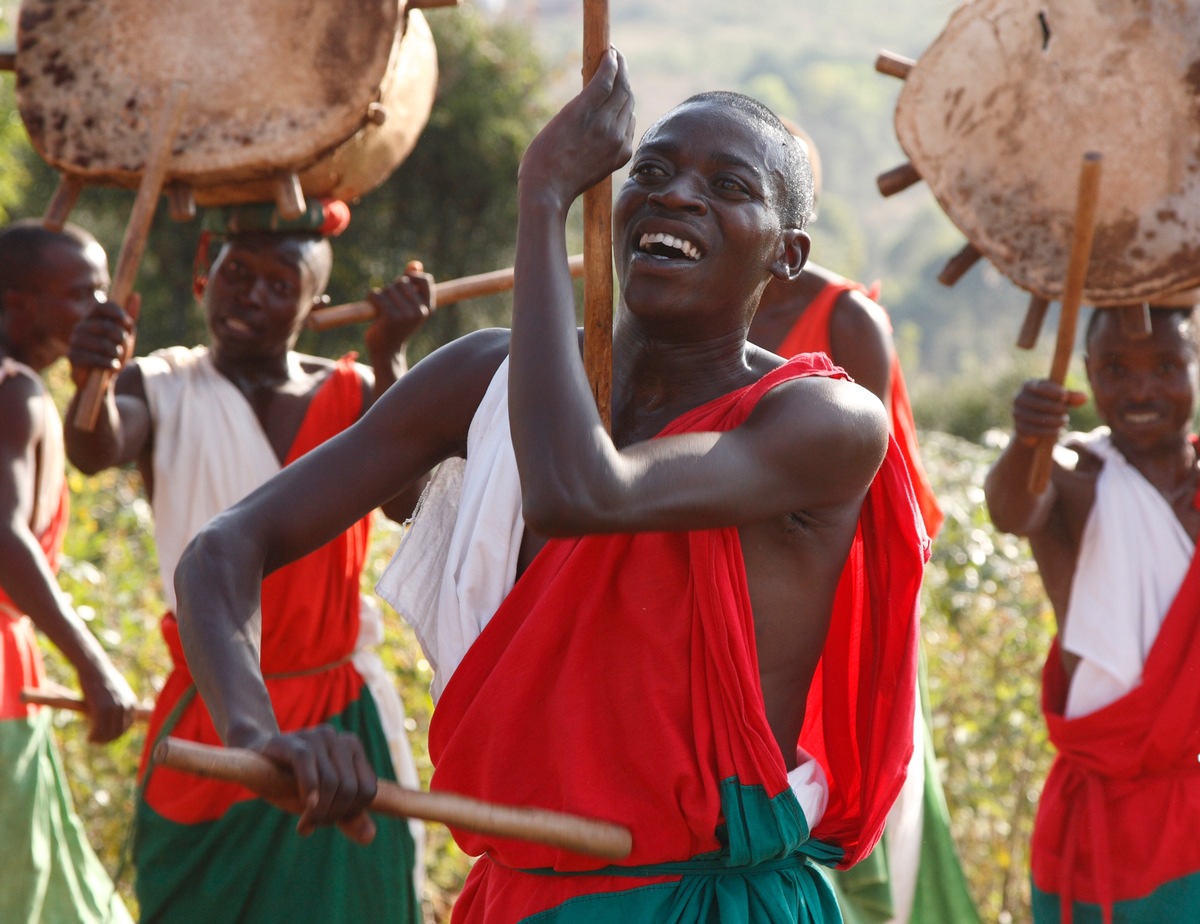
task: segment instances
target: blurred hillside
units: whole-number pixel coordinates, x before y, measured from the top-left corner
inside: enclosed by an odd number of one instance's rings
[[[915,59],[938,36],[957,3],[952,0],[914,0],[901,4],[864,0],[852,3],[797,3],[792,0],[758,0],[752,3],[694,0],[685,4],[663,0],[610,0],[611,39],[630,62],[640,131],[670,107],[693,93],[711,89],[737,89],[760,98],[779,113],[797,120],[813,137],[821,154],[824,177],[819,219],[813,227],[813,259],[853,278],[883,281],[882,300],[892,314],[906,370],[919,391],[960,376],[990,378],[1009,365],[1017,352],[1013,345],[1028,297],[983,262],[950,290],[936,281],[937,272],[966,241],[946,218],[923,183],[887,200],[876,191],[875,176],[907,160],[895,139],[892,116],[902,82],[874,72],[875,57],[882,48]],[[501,16],[527,23],[545,57],[569,77],[555,92],[560,101],[575,91],[578,80],[582,25],[581,0],[491,0]]]

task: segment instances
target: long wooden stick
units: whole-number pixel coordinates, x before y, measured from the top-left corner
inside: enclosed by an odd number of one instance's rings
[[[82,713],[87,713],[87,706],[85,701],[68,690],[60,688],[37,687],[39,688],[23,688],[20,698],[23,703],[39,705]],[[134,716],[136,721],[148,721],[153,713],[153,705],[142,705],[135,708]]]
[[[611,430],[612,344],[613,308],[612,250],[612,179],[608,177],[584,193],[583,202],[585,277],[584,314],[584,359],[589,381],[605,429]],[[610,45],[609,0],[584,0],[583,51],[583,80],[585,85],[593,76]]]
[[[132,291],[148,234],[170,162],[172,148],[186,105],[190,86],[184,81],[173,81],[170,85],[151,143],[140,184],[126,229],[113,278],[109,298],[124,308]],[[76,428],[89,432],[93,430],[114,372],[106,369],[95,369],[89,374],[77,404],[73,421]]]
[[[1048,379],[1060,385],[1064,383],[1073,352],[1079,311],[1088,268],[1090,261],[1102,166],[1102,154],[1088,151],[1084,156],[1079,178],[1072,242],[1059,317],[1056,345]],[[1030,470],[1028,490],[1035,495],[1044,491],[1049,481],[1055,439],[1042,441],[1037,447]]]
[[[395,817],[412,817],[441,823],[480,833],[537,842],[583,854],[610,859],[623,859],[632,851],[632,837],[628,829],[608,822],[537,808],[494,804],[451,793],[434,793],[411,789],[380,779],[377,795],[371,805],[372,811]],[[156,763],[179,770],[243,785],[263,796],[287,799],[297,797],[297,786],[293,776],[266,757],[245,749],[215,747],[168,737],[155,746],[153,758]]]
[[[514,272],[512,267],[504,269],[435,283],[433,293],[437,308],[460,301],[511,290]],[[306,326],[313,331],[323,331],[350,324],[371,321],[377,316],[376,308],[368,301],[357,301],[327,308],[316,309],[310,313]],[[570,257],[569,264],[572,276],[577,278],[584,274],[584,256],[580,254]]]

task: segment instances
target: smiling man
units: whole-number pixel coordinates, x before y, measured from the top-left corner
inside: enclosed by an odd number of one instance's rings
[[[1045,380],[1026,382],[1013,402],[1014,436],[989,473],[985,489],[992,519],[999,528],[1028,538],[1059,627],[1044,673],[1043,708],[1058,753],[1041,797],[1032,842],[1034,921],[1142,923],[1193,919],[1200,902],[1200,772],[1200,618],[1200,567],[1194,550],[1200,529],[1200,481],[1195,437],[1191,435],[1198,371],[1196,319],[1190,293],[1187,308],[1153,307],[1150,337],[1138,337],[1124,330],[1117,310],[1096,310],[1087,329],[1086,372],[1098,413],[1107,426],[1058,446],[1050,482],[1040,495],[1027,491],[1028,471],[1038,442],[1058,438],[1070,408],[1085,402],[1086,396]]]
[[[359,777],[351,739],[281,735],[271,721],[253,648],[258,576],[321,542],[351,518],[441,462],[416,523],[379,587],[415,625],[436,672],[430,741],[435,789],[601,817],[631,828],[634,852],[617,866],[556,848],[455,831],[462,849],[479,856],[454,910],[454,921],[837,921],[832,895],[813,862],[852,864],[877,840],[911,754],[916,600],[926,546],[909,484],[879,401],[821,358],[784,359],[748,344],[745,334],[767,280],[799,274],[807,255],[811,179],[803,154],[775,115],[747,96],[719,92],[689,99],[645,132],[614,206],[614,251],[621,295],[614,332],[612,436],[602,427],[582,364],[565,236],[566,213],[579,194],[630,159],[633,103],[622,58],[612,50],[588,85],[533,140],[521,165],[513,328],[465,337],[422,360],[360,423],[209,525],[189,548],[177,572],[184,645],[196,654],[196,679],[228,743],[253,747],[295,770],[307,802],[301,826],[339,822],[361,837],[371,832],[361,813],[374,789]],[[330,472],[350,472],[322,495],[323,507],[297,511],[295,502]]]
[[[415,836],[403,822],[384,824],[374,850],[360,850],[331,829],[301,842],[292,835],[293,818],[238,787],[147,764],[153,745],[163,733],[208,744],[218,743],[211,720],[194,687],[176,629],[173,571],[183,548],[208,519],[359,418],[405,370],[404,343],[429,314],[428,277],[404,277],[370,297],[381,313],[365,336],[372,366],[302,354],[293,349],[310,310],[321,302],[333,260],[327,233],[340,205],[315,204],[295,224],[282,223],[271,207],[245,206],[218,213],[226,233],[202,291],[209,345],[161,349],[123,366],[93,432],[67,428],[70,459],[86,473],[135,461],[154,511],[155,541],[168,609],[161,625],[174,667],[156,702],[142,758],[134,853],[137,893],[143,919],[164,922],[211,921],[216,902],[222,919],[246,922],[288,920],[412,922],[420,919]],[[416,783],[401,705],[370,645],[383,636],[377,605],[360,599],[359,582],[370,531],[369,510],[320,549],[263,584],[260,648],[274,712],[281,726],[296,730],[327,721],[357,732],[365,744],[365,757],[378,775]],[[76,328],[69,354],[75,369],[121,368],[132,346],[133,322],[120,305],[99,305]],[[401,494],[383,508],[393,518],[406,518],[416,498]],[[276,862],[281,848],[289,862]]]

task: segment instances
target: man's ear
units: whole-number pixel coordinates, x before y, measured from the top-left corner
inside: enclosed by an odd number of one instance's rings
[[[22,342],[29,327],[29,319],[36,316],[39,306],[38,295],[33,292],[17,289],[9,289],[4,293],[3,303],[0,307],[0,326],[10,344]]]
[[[808,259],[811,245],[811,240],[808,234],[800,229],[788,228],[783,231],[779,255],[771,268],[773,275],[783,280],[792,281],[798,278]]]

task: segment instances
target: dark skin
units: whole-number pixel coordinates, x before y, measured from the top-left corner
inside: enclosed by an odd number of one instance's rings
[[[1195,448],[1189,439],[1200,363],[1191,325],[1179,312],[1152,310],[1152,335],[1146,339],[1132,339],[1122,330],[1117,311],[1105,311],[1089,335],[1085,363],[1089,384],[1101,419],[1111,428],[1113,442],[1126,458],[1165,497],[1193,541],[1200,535],[1200,512],[1192,505],[1200,477]],[[1095,499],[1096,481],[1103,463],[1081,446],[1069,444],[1057,446],[1049,485],[1039,496],[1027,489],[1028,473],[1039,442],[1059,438],[1067,424],[1067,411],[1087,401],[1087,396],[1047,380],[1027,381],[1013,400],[1014,436],[993,466],[984,484],[988,506],[995,525],[1004,531],[1027,537],[1062,634],[1084,527]],[[1069,679],[1079,659],[1064,651],[1063,661]]]
[[[890,411],[891,403],[890,373],[894,347],[890,326],[881,307],[861,292],[850,290],[839,295],[831,315],[829,335],[833,361],[844,369],[854,380],[877,396]],[[794,325],[824,288],[838,277],[827,269],[809,262],[795,281],[773,280],[766,288],[748,335],[749,340],[762,348],[776,352]]]
[[[497,366],[510,353],[510,417],[527,527],[519,565],[523,568],[551,536],[737,526],[741,537],[754,612],[767,713],[787,766],[792,767],[808,683],[823,644],[832,597],[866,491],[886,451],[887,425],[882,405],[868,391],[848,382],[808,379],[781,384],[766,396],[744,425],[726,433],[698,433],[648,440],[679,414],[756,380],[783,360],[746,342],[746,329],[769,278],[795,278],[807,257],[808,236],[781,220],[784,177],[779,137],[716,103],[678,108],[645,136],[614,207],[614,249],[622,297],[614,334],[613,437],[604,432],[589,389],[580,351],[565,235],[566,212],[581,192],[625,163],[632,147],[633,105],[622,58],[611,50],[586,88],[547,125],[526,151],[519,178],[519,225],[512,332],[486,331],[458,340],[423,360],[359,422],[216,519],[194,540],[177,571],[181,632],[196,681],[226,742],[259,750],[296,772],[304,805],[300,830],[337,821],[352,836],[370,836],[364,809],[375,789],[364,785],[354,739],[279,734],[264,696],[255,648],[260,575],[318,545],[362,510],[447,457],[464,454],[468,427]],[[356,477],[339,479],[323,506],[296,515],[295,502],[330,470],[353,470]],[[698,258],[650,253],[642,241],[655,233],[686,240]],[[821,445],[822,453],[800,453],[802,445]]]
[[[203,300],[214,366],[246,397],[281,463],[286,457],[311,402],[334,367],[330,360],[298,353],[293,349],[310,311],[322,302],[329,266],[328,244],[266,234],[241,236],[225,244],[215,260]],[[69,350],[78,385],[92,368],[121,369],[94,430],[89,433],[70,426],[66,430],[68,453],[73,463],[89,474],[134,460],[153,498],[153,425],[139,366],[125,363],[132,354],[135,329],[131,317],[118,306],[110,303],[98,306],[78,325]],[[367,296],[380,314],[365,336],[372,366],[359,365],[366,409],[407,370],[406,342],[432,311],[432,277],[414,272]],[[382,504],[385,513],[400,522],[412,514],[421,483]]]
[[[13,376],[0,383],[0,547],[0,587],[66,657],[76,671],[87,709],[90,742],[108,742],[120,736],[132,723],[137,702],[131,689],[60,589],[33,531],[42,442],[45,437],[44,395],[24,376]],[[83,244],[65,235],[43,253],[43,264],[26,269],[22,278],[6,281],[0,338],[0,357],[8,357],[40,371],[63,356],[73,327],[95,304],[102,303],[109,281],[104,251],[94,242]]]

